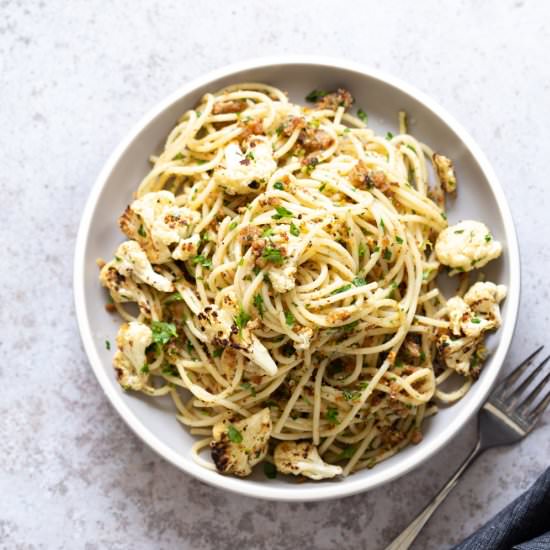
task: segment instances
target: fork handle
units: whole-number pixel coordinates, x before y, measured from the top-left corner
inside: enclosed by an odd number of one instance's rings
[[[474,461],[485,449],[481,447],[480,439],[478,438],[475,447],[449,480],[432,500],[424,509],[409,525],[385,550],[407,550],[417,537],[423,527],[438,507],[445,499],[457,483],[460,477]]]

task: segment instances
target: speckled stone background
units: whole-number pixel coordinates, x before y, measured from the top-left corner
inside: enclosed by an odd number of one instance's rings
[[[550,202],[548,176],[550,101],[550,8],[547,2],[491,0],[400,2],[258,1],[53,1],[0,1],[0,233],[2,241],[0,281],[0,380],[0,548],[133,549],[202,549],[235,548],[282,549],[381,549],[412,519],[468,452],[475,436],[473,424],[428,463],[404,479],[364,495],[326,503],[277,504],[236,496],[205,486],[167,464],[142,444],[116,415],[99,388],[82,349],[74,315],[71,274],[74,242],[80,215],[91,186],[107,156],[129,128],[147,109],[188,79],[247,56],[292,53],[328,54],[361,61],[402,77],[433,96],[467,127],[495,165],[511,204],[522,246],[523,292],[520,318],[506,369],[549,336]],[[474,466],[427,526],[415,545],[416,550],[446,548],[465,537],[529,485],[550,461],[550,418],[547,414],[539,429],[520,445],[490,452]]]

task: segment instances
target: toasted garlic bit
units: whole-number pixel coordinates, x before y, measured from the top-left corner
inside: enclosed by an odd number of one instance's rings
[[[320,457],[316,446],[310,443],[302,442],[285,441],[277,445],[274,452],[274,459],[275,465],[278,471],[285,474],[302,475],[311,479],[317,480],[334,477],[343,473],[342,467],[325,463]]]
[[[467,271],[485,266],[488,262],[499,257],[502,251],[502,245],[493,238],[488,228],[481,222],[470,220],[466,220],[448,227],[439,234],[435,246],[436,257],[442,264],[461,271]]]
[[[231,473],[240,477],[244,477],[250,475],[253,466],[262,461],[267,454],[268,444],[272,429],[272,425],[269,408],[266,408],[247,418],[233,423],[226,421],[214,425],[212,432],[213,440],[210,445],[212,457],[218,471],[222,473]]]

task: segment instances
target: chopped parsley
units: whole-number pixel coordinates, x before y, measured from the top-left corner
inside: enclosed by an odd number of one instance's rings
[[[363,258],[365,255],[366,250],[364,244],[362,243],[360,243],[358,249],[358,254],[359,258]]]
[[[424,351],[421,351],[420,356],[419,355],[420,360],[422,363],[425,362],[426,358],[426,355]]]
[[[263,467],[264,474],[267,478],[272,479],[276,478],[277,474],[277,470],[274,464],[273,464],[269,462],[264,462]]]
[[[324,97],[328,94],[328,92],[321,90],[313,90],[304,98],[309,102],[315,102]]]
[[[357,114],[358,118],[366,124],[367,124],[368,120],[368,116],[366,112],[361,108],[359,108],[357,112]]]
[[[391,260],[392,256],[392,254],[390,250],[389,249],[385,249],[383,255],[384,259],[387,261]]]
[[[384,221],[381,217],[380,221],[380,225],[383,231],[385,230],[385,226]]]
[[[256,395],[256,390],[253,385],[249,382],[242,382],[240,385],[240,387],[250,392],[253,397],[257,396]]]
[[[214,349],[213,354],[212,354],[214,358],[220,358],[223,352],[223,348],[219,347],[218,347]]]
[[[342,328],[344,331],[345,332],[350,332],[354,330],[358,325],[359,324],[359,320],[357,320],[346,325],[342,326]]]
[[[281,182],[275,182],[273,186],[274,188],[275,189],[283,191],[284,189],[283,183]]]
[[[386,137],[385,135],[386,139],[386,140],[390,140],[393,139],[394,135],[392,132],[387,132]]]
[[[212,266],[212,260],[202,255],[198,255],[193,258],[193,264],[199,264],[204,267],[207,268],[211,268]]]
[[[172,337],[177,337],[176,325],[172,323],[168,323],[159,321],[153,321],[151,324],[152,335],[152,339],[155,344],[163,345],[169,342]]]
[[[179,292],[174,292],[174,293],[168,296],[167,298],[164,302],[165,305],[184,300]]]
[[[455,230],[454,233],[456,234],[460,234],[464,233],[464,230]]]
[[[492,235],[490,234],[486,234],[485,236],[485,240],[486,242],[490,242],[492,238]]]
[[[239,330],[239,334],[241,335],[243,329],[251,318],[251,316],[247,314],[241,306],[238,314],[235,318],[235,322]]]
[[[348,459],[352,457],[356,450],[357,449],[353,446],[348,446],[338,455],[337,460],[341,460]]]
[[[403,242],[404,242],[402,238],[398,236],[396,236],[396,242],[399,244],[403,244]]]
[[[267,227],[262,231],[261,235],[262,237],[266,237],[274,235],[274,231],[271,227]]]
[[[445,220],[447,220],[447,217],[445,213],[443,212],[440,213],[442,218]]]
[[[106,350],[110,350],[111,348],[111,344],[109,340],[105,340],[105,346]]]
[[[329,407],[326,412],[325,415],[326,420],[333,424],[339,423],[338,414],[338,409],[333,407]]]
[[[355,277],[352,282],[354,286],[359,287],[359,286],[363,286],[367,284],[366,280],[362,277]]]
[[[481,319],[480,319],[476,317],[475,317],[471,319],[471,322],[475,324],[477,324],[481,323]]]
[[[172,161],[178,160],[182,160],[184,157],[182,153],[180,152],[178,152],[172,159]]]
[[[228,230],[233,230],[238,226],[238,222],[236,221],[235,221],[231,223],[228,228],[230,229]]]
[[[228,425],[228,436],[231,442],[236,443],[240,443],[243,441],[243,437],[240,431],[232,425]]]
[[[405,146],[411,150],[416,153],[416,150],[412,145],[408,144]]]
[[[277,206],[275,209],[277,213],[272,216],[272,218],[277,220],[285,218],[291,218],[295,215],[290,211],[282,206]]]
[[[360,397],[361,393],[361,392],[350,390],[346,390],[346,389],[342,391],[344,399],[347,401],[351,401],[356,400]]]
[[[251,160],[255,160],[255,157],[253,152],[251,151],[249,152],[245,155],[246,158]]]
[[[333,295],[341,293],[346,291],[352,288],[353,285],[352,284],[348,284],[338,288],[331,292],[331,295]]]
[[[300,235],[300,231],[298,227],[293,223],[291,223],[290,226],[290,232],[293,236],[297,237]]]
[[[323,192],[327,185],[327,182],[323,182],[319,187],[319,191],[322,192]]]
[[[276,265],[281,265],[284,260],[283,256],[280,250],[276,248],[272,247],[265,247],[262,253],[262,258],[269,262],[270,262]]]
[[[293,326],[295,319],[294,315],[290,312],[285,312],[285,320],[287,325],[289,326]]]
[[[140,372],[144,374],[148,374],[150,369],[147,363],[146,363],[141,367]]]
[[[260,317],[263,317],[264,309],[264,303],[263,298],[260,294],[256,294],[254,297],[253,301],[254,305],[257,310]]]
[[[178,372],[176,367],[172,365],[168,365],[163,366],[162,371],[163,374],[173,376],[178,376]]]
[[[143,224],[140,224],[139,228],[138,229],[138,233],[141,237],[145,238],[146,236],[146,232]]]

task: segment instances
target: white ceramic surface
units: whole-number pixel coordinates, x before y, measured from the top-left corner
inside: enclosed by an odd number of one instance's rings
[[[343,61],[312,57],[303,58],[287,57],[263,59],[236,65],[211,73],[184,86],[156,107],[140,121],[117,148],[103,169],[92,191],[83,215],[77,240],[74,269],[75,304],[81,335],[91,364],[102,387],[116,409],[136,434],[166,459],[187,472],[206,482],[235,492],[269,499],[305,501],[340,497],[369,489],[396,478],[419,465],[449,441],[483,403],[497,375],[510,344],[518,309],[520,281],[518,248],[511,216],[499,183],[483,154],[462,127],[430,99],[403,82],[374,70]],[[368,112],[370,125],[380,132],[396,131],[396,114],[399,109],[406,109],[412,124],[411,133],[434,148],[451,156],[455,162],[460,179],[459,195],[449,212],[450,223],[466,217],[485,221],[504,246],[504,256],[484,270],[490,279],[509,286],[509,294],[503,307],[503,327],[488,342],[491,353],[480,378],[461,401],[428,421],[422,444],[412,446],[373,469],[357,473],[343,480],[319,483],[295,484],[279,476],[276,480],[267,480],[260,474],[246,480],[223,476],[202,468],[191,459],[190,449],[193,439],[176,420],[170,402],[125,393],[118,387],[111,364],[111,352],[104,349],[105,338],[113,341],[119,322],[104,311],[105,296],[97,280],[96,257],[108,258],[122,238],[116,223],[117,217],[131,199],[131,195],[148,168],[147,156],[157,151],[180,114],[195,104],[202,94],[239,81],[265,81],[287,90],[292,100],[302,103],[304,95],[314,88],[332,88],[341,85],[351,90],[356,99],[356,104]]]

